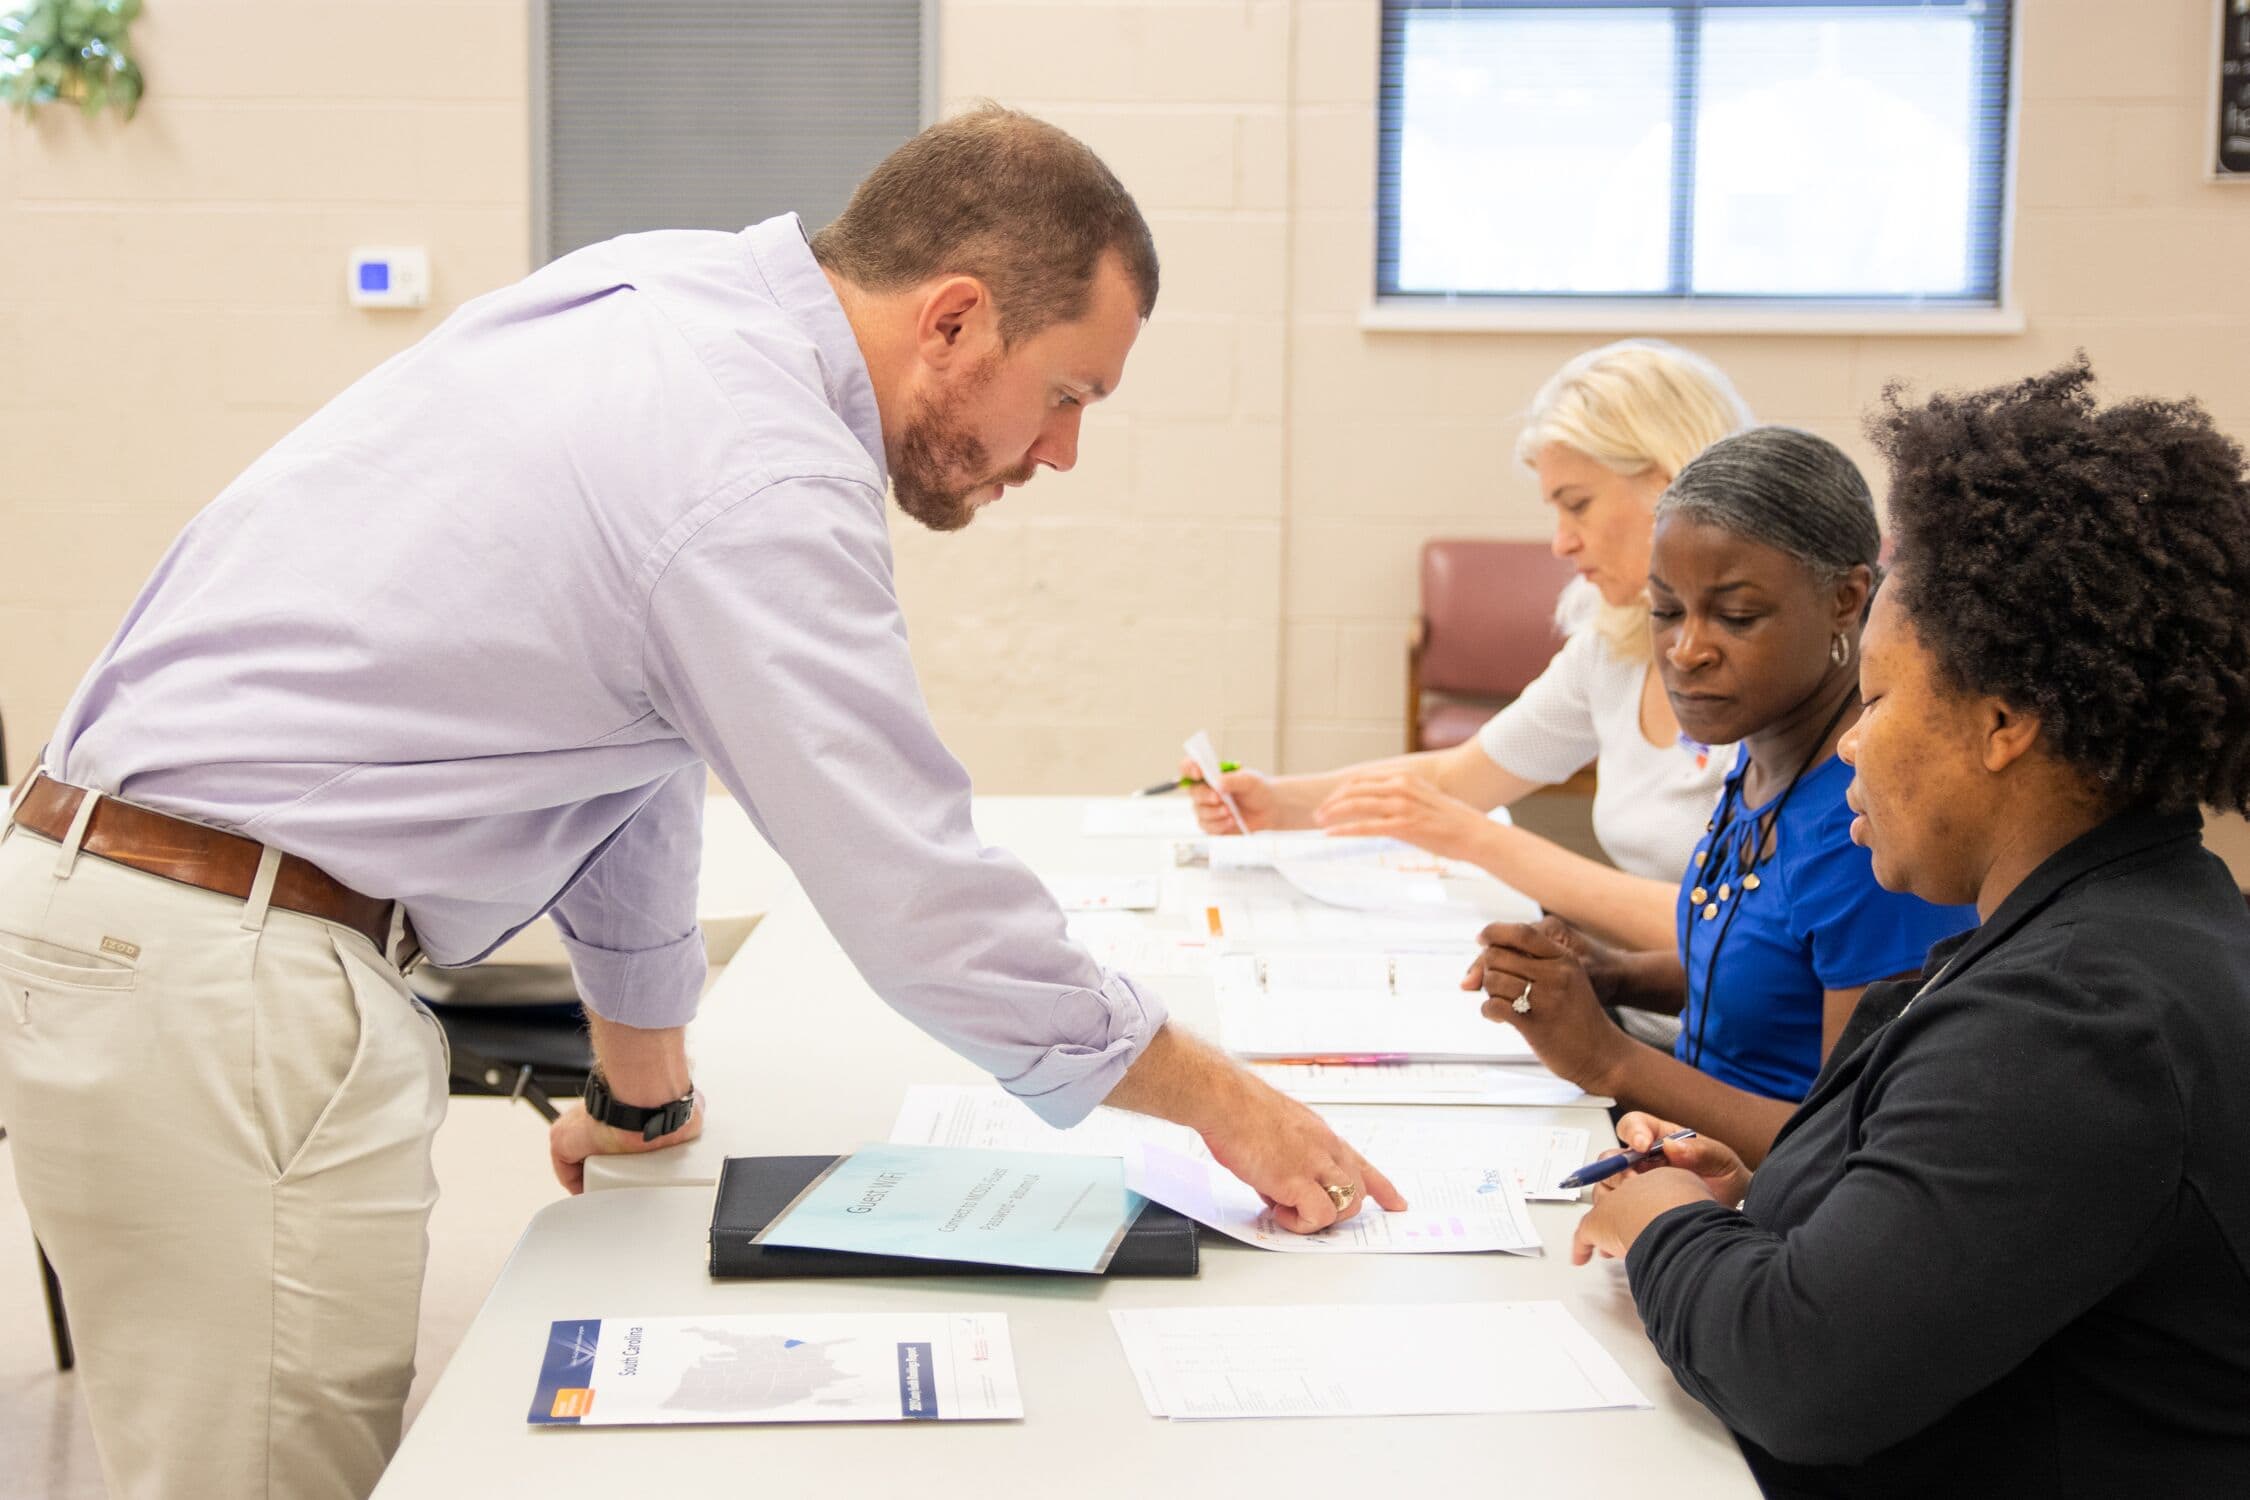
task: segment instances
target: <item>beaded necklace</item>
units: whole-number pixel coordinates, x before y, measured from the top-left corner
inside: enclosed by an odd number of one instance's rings
[[[1697,921],[1710,922],[1725,911],[1707,955],[1701,1005],[1686,1061],[1692,1067],[1700,1067],[1709,1017],[1713,1007],[1712,985],[1720,952],[1748,893],[1757,890],[1762,882],[1757,870],[1767,855],[1763,847],[1768,830],[1778,829],[1781,815],[1803,776],[1819,757],[1819,751],[1851,705],[1854,696],[1847,694],[1815,739],[1812,751],[1793,773],[1769,816],[1753,819],[1741,839],[1734,865],[1741,877],[1737,885],[1726,870],[1705,869],[1708,854],[1725,852],[1746,774],[1729,779],[1718,809],[1707,823],[1706,847],[1694,855],[1698,875],[1718,874],[1723,877],[1715,893],[1700,882],[1690,892],[1691,916],[1683,937],[1683,967],[1692,972],[1690,952]]]

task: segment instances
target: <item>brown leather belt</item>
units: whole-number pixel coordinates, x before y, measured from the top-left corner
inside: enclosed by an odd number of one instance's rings
[[[252,892],[262,852],[259,842],[104,796],[93,809],[81,847],[85,853],[162,878],[247,901]],[[379,952],[388,953],[393,902],[367,897],[343,885],[309,862],[286,853],[281,859],[271,897],[271,905],[342,925],[367,938]],[[12,822],[58,843],[66,840],[85,791],[40,773],[26,789],[12,814]]]

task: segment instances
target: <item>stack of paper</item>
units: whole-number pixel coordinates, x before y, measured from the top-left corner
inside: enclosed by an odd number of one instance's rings
[[[1613,1358],[1556,1301],[1428,1305],[1290,1306],[1113,1310],[1112,1320],[1151,1415],[1187,1420],[1270,1417],[1540,1412],[1650,1406]]]
[[[1520,1064],[1253,1062],[1253,1071],[1278,1089],[1310,1104],[1424,1104],[1485,1106],[1566,1105],[1588,1098],[1578,1086],[1540,1067]]]
[[[1209,973],[1212,945],[1202,934],[1162,929],[1126,911],[1076,913],[1067,920],[1067,934],[1104,967],[1122,971],[1137,978],[1201,977]]]
[[[1087,803],[1081,830],[1089,837],[1191,838],[1201,832],[1192,801],[1182,794],[1155,797],[1095,799]]]
[[[1006,1318],[999,1313],[898,1313],[580,1319],[553,1323],[529,1422],[562,1426],[1017,1419],[1023,1415]]]
[[[1455,970],[1451,957],[1435,956],[1402,968],[1383,954],[1312,955],[1292,960],[1269,952],[1231,955],[1213,970],[1224,1047],[1241,1057],[1303,1061],[1394,1061],[1535,1062],[1537,1057],[1520,1031],[1482,1016],[1483,994],[1458,987],[1466,960]]]
[[[1323,1112],[1331,1127],[1381,1169],[1431,1168],[1478,1175],[1494,1167],[1525,1197],[1571,1201],[1578,1195],[1558,1188],[1559,1178],[1588,1160],[1589,1138],[1585,1129],[1516,1124],[1485,1111],[1421,1110],[1380,1107],[1338,1107]],[[1176,1157],[1210,1162],[1209,1154],[1195,1130],[1146,1116],[1103,1107],[1068,1131],[1049,1126],[998,1086],[988,1085],[921,1085],[910,1088],[890,1135],[893,1143],[1021,1152],[1058,1152],[1120,1157],[1133,1164],[1138,1148],[1151,1144]]]
[[[1044,877],[1044,883],[1065,912],[1152,911],[1158,906],[1161,889],[1160,877],[1156,875],[1079,875]]]
[[[1128,1162],[1128,1177],[1136,1191],[1242,1243],[1287,1254],[1500,1252],[1541,1255],[1542,1245],[1530,1220],[1514,1172],[1500,1163],[1480,1168],[1403,1167],[1384,1171],[1410,1204],[1395,1214],[1368,1202],[1357,1215],[1310,1235],[1283,1230],[1258,1194],[1213,1160],[1176,1154],[1160,1146],[1143,1144]]]

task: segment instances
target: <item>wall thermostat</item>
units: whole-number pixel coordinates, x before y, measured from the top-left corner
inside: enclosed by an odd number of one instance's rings
[[[419,308],[427,304],[430,280],[429,261],[426,249],[419,247],[372,247],[353,250],[350,255],[346,294],[350,305],[373,308]]]

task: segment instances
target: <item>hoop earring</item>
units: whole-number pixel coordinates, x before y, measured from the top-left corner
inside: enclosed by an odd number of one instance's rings
[[[1851,647],[1847,637],[1840,632],[1833,638],[1829,655],[1833,664],[1839,668],[1848,664],[1851,658]]]

